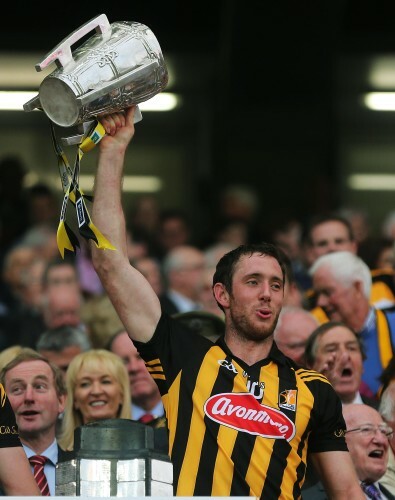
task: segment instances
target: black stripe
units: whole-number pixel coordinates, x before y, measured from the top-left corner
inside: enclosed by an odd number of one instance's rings
[[[220,425],[209,418],[205,415],[204,422],[206,429],[202,447],[200,459],[196,480],[194,492],[194,496],[211,496],[214,473],[214,466],[218,451],[217,440],[217,436],[219,431]],[[217,377],[212,390],[211,395],[223,393],[232,392],[235,378],[237,374],[232,371],[224,368],[220,368],[222,371],[221,376]],[[232,358],[227,356],[227,361],[232,364]]]
[[[250,488],[245,479],[248,468],[253,457],[253,450],[255,443],[257,437],[243,432],[245,433],[239,433],[236,439],[234,448],[231,457],[233,462],[238,464],[236,469],[234,471],[230,493],[230,496],[250,496]]]
[[[272,499],[274,500],[281,497],[281,485],[284,473],[287,466],[287,458],[292,449],[290,443],[284,439],[277,439],[273,445],[272,454],[268,468],[264,485],[262,490],[261,497],[268,500]],[[286,366],[278,365],[279,389],[279,399],[282,392],[288,390],[296,390],[297,388],[295,371]],[[281,411],[295,424],[296,411],[280,408]]]

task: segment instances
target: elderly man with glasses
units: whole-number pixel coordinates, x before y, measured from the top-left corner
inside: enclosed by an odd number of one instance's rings
[[[380,482],[387,469],[389,448],[389,441],[393,435],[393,431],[391,427],[386,424],[378,411],[368,405],[354,404],[343,406],[343,414],[346,424],[347,429],[346,434],[346,441],[362,488],[365,493],[366,498],[391,499],[395,498]]]
[[[389,452],[389,442],[393,436],[393,430],[383,419],[378,411],[370,406],[356,403],[343,406],[343,414],[347,429],[345,433],[347,445],[363,491],[364,491],[366,499],[394,500],[395,496],[379,481],[386,474]],[[302,492],[302,500],[322,500],[327,499],[322,483],[318,483]]]

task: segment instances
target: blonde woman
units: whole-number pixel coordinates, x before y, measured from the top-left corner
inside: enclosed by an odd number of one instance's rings
[[[74,431],[77,427],[91,422],[105,419],[118,418],[131,419],[131,399],[128,374],[122,359],[113,353],[103,349],[94,349],[75,356],[69,365],[66,376],[67,398],[59,444],[65,450],[73,450],[74,444]]]

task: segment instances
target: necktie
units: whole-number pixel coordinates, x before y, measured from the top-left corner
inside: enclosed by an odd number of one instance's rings
[[[138,421],[142,423],[146,424],[154,420],[154,416],[153,415],[149,413],[145,413],[140,417]]]
[[[363,490],[368,497],[368,498],[376,500],[378,499],[382,499],[382,497],[379,489],[372,483],[367,483],[363,482],[362,481],[361,486]]]
[[[29,461],[33,468],[34,477],[43,496],[50,496],[49,488],[46,477],[44,473],[44,465],[48,459],[44,456],[39,455],[35,455],[31,457],[30,456]]]

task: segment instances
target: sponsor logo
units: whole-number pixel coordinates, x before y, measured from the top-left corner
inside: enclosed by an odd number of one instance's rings
[[[82,198],[79,198],[76,203],[76,210],[79,228],[80,228],[86,223],[84,211],[83,207],[83,203]]]
[[[218,364],[223,367],[235,373],[236,374],[238,373],[235,367],[232,362],[230,362],[226,360],[218,360]]]
[[[92,142],[94,142],[96,144],[101,140],[102,136],[96,131],[95,130],[91,137]]]
[[[1,425],[0,428],[0,435],[11,434],[18,434],[18,431],[16,426],[7,426]]]
[[[296,411],[297,390],[284,390],[286,391],[282,391],[279,395],[279,407],[282,408],[294,411]]]
[[[260,400],[263,398],[265,385],[264,382],[260,382],[248,380],[246,385],[248,390],[256,399]]]
[[[334,431],[334,433],[335,437],[341,437],[345,436],[345,430],[343,429],[338,429]]]
[[[293,422],[284,414],[280,410],[260,404],[251,393],[224,393],[210,397],[206,402],[204,406],[204,412],[211,420],[239,431],[268,438],[291,440],[295,434],[295,427]]]

